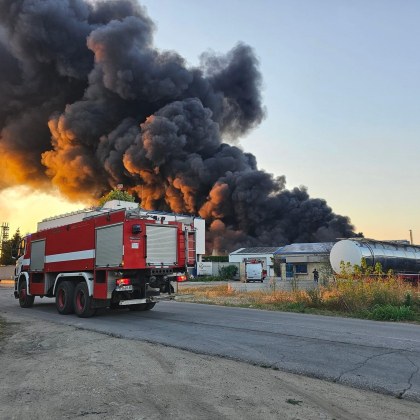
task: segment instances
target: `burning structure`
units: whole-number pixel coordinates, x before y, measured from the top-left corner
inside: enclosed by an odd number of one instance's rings
[[[156,49],[153,44],[154,24],[136,0],[89,1],[85,0],[0,0],[0,150],[2,157],[0,188],[12,185],[26,184],[38,189],[56,187],[70,199],[89,199],[100,196],[111,187],[121,183],[138,196],[144,208],[197,214],[206,219],[208,227],[208,248],[231,250],[238,246],[279,245],[292,242],[326,241],[339,237],[354,237],[354,230],[348,218],[334,214],[324,199],[310,199],[305,188],[285,189],[285,176],[276,177],[258,168],[255,157],[236,146],[235,140],[259,124],[264,116],[260,93],[261,77],[253,49],[240,43],[225,55],[203,54],[200,67],[190,68],[178,53]]]

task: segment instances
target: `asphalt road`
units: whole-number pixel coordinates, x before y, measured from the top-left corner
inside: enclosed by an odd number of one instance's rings
[[[62,316],[57,313],[52,299],[36,299],[33,308],[21,309],[12,295],[12,289],[1,286],[0,291],[0,316],[2,312],[23,314],[32,320],[37,318],[120,337],[162,344],[199,353],[225,357],[259,365],[328,380],[420,402],[420,325],[382,322],[301,314],[286,313],[175,302],[161,302],[150,312],[103,311],[93,318],[82,319],[72,315]]]

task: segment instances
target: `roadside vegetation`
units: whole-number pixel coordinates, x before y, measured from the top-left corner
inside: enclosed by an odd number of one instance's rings
[[[6,334],[6,324],[3,318],[0,317],[0,346]]]
[[[317,286],[310,290],[299,290],[295,288],[290,291],[281,290],[274,281],[270,280],[268,288],[262,290],[245,292],[232,289],[227,285],[212,286],[204,288],[192,286],[181,290],[180,300],[201,303],[256,308],[261,309],[345,316],[376,320],[399,321],[411,321],[420,322],[420,286],[413,285],[391,275],[385,277],[369,276],[361,274],[336,277],[327,284]]]
[[[13,258],[14,250],[15,252],[18,248],[22,238],[19,227],[14,234],[11,239],[3,241],[0,254],[0,266],[13,265],[15,264],[15,259]]]
[[[229,265],[227,266],[223,266],[219,268],[217,276],[208,276],[190,277],[188,280],[192,282],[208,282],[223,281],[230,280],[236,277],[238,270],[238,268],[234,265]]]

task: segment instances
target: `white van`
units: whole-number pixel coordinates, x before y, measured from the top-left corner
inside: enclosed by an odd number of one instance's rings
[[[258,281],[263,282],[265,275],[263,268],[263,266],[261,262],[257,262],[253,263],[246,263],[246,282],[254,281]]]

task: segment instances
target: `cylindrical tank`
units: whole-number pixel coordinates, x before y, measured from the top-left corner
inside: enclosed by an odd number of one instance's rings
[[[386,272],[391,269],[397,273],[420,273],[420,246],[416,246],[395,242],[378,241],[363,239],[347,239],[337,242],[332,248],[330,254],[330,260],[332,268],[336,273],[340,273],[341,269],[341,262],[350,263],[352,266],[356,264],[360,266],[362,258],[365,258],[368,266],[374,267],[376,263],[380,263],[384,272]]]

